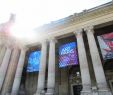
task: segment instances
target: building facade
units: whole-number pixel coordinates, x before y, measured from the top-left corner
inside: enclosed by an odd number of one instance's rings
[[[11,36],[9,32],[7,33],[12,24],[13,19],[11,19],[0,27],[1,32],[0,33],[0,95],[113,95],[113,64],[112,49],[113,43],[112,39],[113,27],[113,3],[110,2],[105,4],[88,10],[84,10],[83,12],[69,16],[69,17],[59,20],[35,29],[36,33],[36,37],[35,40],[31,41],[17,39]],[[60,57],[60,47],[67,44],[72,42],[76,42],[75,48],[76,46],[76,55],[73,55],[77,62],[71,60],[70,62],[63,65],[61,65],[59,61]],[[41,51],[39,70],[35,72],[31,72],[27,71],[29,55],[32,52],[37,51]],[[108,45],[111,51],[107,50],[105,47],[105,43]],[[102,39],[106,42],[102,45]],[[69,52],[66,48],[65,53]],[[72,54],[70,53],[70,57]],[[107,51],[107,56],[106,54]],[[61,61],[64,59],[60,60]]]

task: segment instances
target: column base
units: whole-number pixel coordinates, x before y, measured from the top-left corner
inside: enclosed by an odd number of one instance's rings
[[[92,95],[91,86],[90,84],[83,84],[83,86],[82,84],[83,88],[81,92],[81,95]]]
[[[42,91],[38,91],[33,95],[45,95],[45,91],[43,90]]]
[[[99,91],[92,91],[92,95],[99,95],[98,92]]]
[[[81,94],[79,95],[92,95],[92,94],[91,90],[87,91],[81,91]]]
[[[11,93],[11,95],[17,95],[17,93]]]
[[[33,95],[40,95],[40,93],[36,93]]]
[[[12,91],[10,95],[18,95],[18,91]]]
[[[79,95],[92,95],[92,92],[81,92],[81,94]]]
[[[6,93],[6,95],[11,95],[11,93]]]
[[[45,93],[45,95],[55,95],[52,93],[47,93],[49,92]]]
[[[36,93],[33,95],[45,95],[45,93]]]
[[[98,95],[112,95],[111,91],[103,90],[102,91],[98,91]]]
[[[101,95],[112,95],[111,91],[110,90],[106,84],[107,83],[99,83],[98,86],[98,94]]]
[[[92,95],[98,95],[98,90],[96,86],[93,86],[92,89]]]
[[[45,95],[55,95],[52,93],[45,93]]]
[[[46,91],[45,95],[54,95],[54,90],[52,89],[47,89],[47,93]]]

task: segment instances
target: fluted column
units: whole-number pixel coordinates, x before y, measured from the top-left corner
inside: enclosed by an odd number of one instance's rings
[[[12,89],[11,95],[18,95],[19,88],[21,80],[23,68],[24,67],[24,63],[26,51],[27,49],[26,48],[22,48],[21,51],[18,63],[16,72],[13,84]]]
[[[0,51],[1,53],[2,46],[1,42],[0,45]]]
[[[78,51],[79,59],[80,69],[81,73],[82,83],[83,88],[81,94],[84,95],[88,95],[86,94],[90,95],[91,93],[91,81],[89,71],[88,63],[86,55],[86,53],[83,40],[82,31],[83,33],[82,29],[80,29],[74,32],[76,36],[77,42]]]
[[[1,48],[0,55],[0,67],[1,65],[6,51],[6,46],[3,45]]]
[[[1,90],[3,83],[3,82],[5,78],[6,73],[8,66],[11,54],[11,50],[13,50],[9,47],[8,46],[4,57],[2,63],[0,67],[0,90]]]
[[[55,39],[51,39],[50,41],[50,45],[49,48],[50,46],[49,51],[49,56],[48,69],[48,74],[47,87],[47,91],[46,95],[54,95],[55,81]]]
[[[7,95],[5,94],[10,93],[12,86],[14,78],[14,77],[16,70],[19,56],[19,51],[18,47],[15,47],[13,50],[12,54],[9,65],[6,76],[3,86],[1,93],[1,95]]]
[[[2,45],[2,39],[0,34],[0,51],[1,53]]]
[[[107,84],[104,72],[102,65],[102,64],[99,54],[98,50],[94,36],[94,31],[92,26],[90,26],[86,28],[85,29],[87,35],[89,46],[91,56],[94,70],[95,75],[97,84],[97,86],[100,92],[102,91],[108,91],[109,90]],[[110,95],[112,94],[106,92],[104,93],[100,94],[102,93],[99,93],[99,95]],[[106,93],[108,94],[105,94]]]
[[[41,95],[41,93],[44,93],[45,79],[46,63],[47,51],[47,42],[45,41],[42,42],[41,55],[40,63],[39,72],[38,79],[37,88],[36,95]]]

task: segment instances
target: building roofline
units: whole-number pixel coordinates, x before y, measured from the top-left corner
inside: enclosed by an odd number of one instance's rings
[[[90,9],[87,9],[86,11],[86,9],[79,13],[75,13],[69,16],[55,21],[51,21],[50,23],[42,25],[43,26],[37,27],[34,29],[35,31],[44,29],[48,29],[46,30],[53,28],[57,26],[59,26],[65,23],[68,23],[69,20],[75,19],[79,17],[80,16],[82,16],[86,14],[91,13],[94,11],[107,7],[112,5],[113,3],[112,4],[113,1],[106,3],[95,7]]]

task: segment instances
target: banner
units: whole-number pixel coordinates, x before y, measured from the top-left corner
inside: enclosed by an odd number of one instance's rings
[[[40,59],[41,51],[33,51],[35,52],[31,52],[28,59],[27,72],[32,72],[39,71]]]
[[[98,36],[97,36],[99,43],[102,55],[104,60],[111,59],[113,58],[113,33],[109,33],[107,34],[102,35]]]
[[[72,43],[68,43],[60,46],[59,49],[59,67],[65,67],[69,65],[77,65],[78,63],[77,55],[77,51],[76,46],[77,46],[75,42],[70,42]]]

